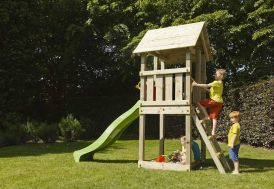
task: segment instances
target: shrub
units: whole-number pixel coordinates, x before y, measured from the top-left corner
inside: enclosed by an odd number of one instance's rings
[[[228,113],[234,110],[237,110],[241,112],[241,141],[248,144],[255,146],[261,146],[269,148],[273,148],[274,136],[274,79],[258,83],[257,84],[228,91],[224,96],[224,100],[225,104],[224,108],[220,117],[220,126],[218,133],[219,139],[226,141],[227,139],[227,133],[229,128],[231,124],[228,118]]]
[[[80,121],[81,125],[85,132],[84,132],[81,134],[81,138],[88,139],[90,139],[90,137],[95,137],[95,125],[94,121],[89,118],[85,117],[80,117]]]
[[[44,122],[40,122],[37,130],[37,135],[44,143],[55,142],[58,137],[58,129],[57,124],[49,124]]]
[[[27,133],[24,127],[20,122],[21,118],[18,114],[14,113],[9,113],[7,114],[1,118],[0,125],[0,145],[2,146],[7,145],[11,145],[18,144],[26,142],[27,138]]]
[[[58,125],[60,129],[61,133],[65,141],[75,141],[83,131],[82,127],[80,123],[72,114],[68,114],[65,118],[62,118]]]
[[[39,140],[38,134],[38,130],[39,124],[36,122],[27,121],[27,122],[24,126],[31,140],[35,143],[37,143]]]

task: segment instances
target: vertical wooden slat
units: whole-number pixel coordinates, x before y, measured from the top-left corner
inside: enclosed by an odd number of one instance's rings
[[[199,82],[204,83],[208,82],[206,80],[206,62],[205,55],[203,54],[201,54],[201,81]],[[203,162],[206,160],[206,146],[205,142],[201,139],[201,158]],[[204,90],[202,90],[201,95],[201,99],[205,99],[206,97],[206,91]]]
[[[144,76],[143,75],[140,79],[140,99],[141,101],[145,101],[146,99],[146,80]],[[146,69],[146,56],[144,55],[142,56],[141,57],[141,66],[140,70],[143,71],[147,70]]]
[[[139,120],[139,160],[141,160],[141,161],[145,159],[144,150],[145,152],[145,117],[146,119],[145,115],[141,115],[140,113]],[[140,96],[140,100],[146,100],[145,93],[146,90],[145,79],[144,77],[141,77],[141,83]],[[146,69],[146,58],[144,54],[142,57],[141,55],[141,71],[145,71]]]
[[[146,80],[147,86],[147,101],[153,101],[153,97],[154,85],[153,86],[154,82],[154,76],[147,76],[147,82]]]
[[[196,51],[196,67],[195,78],[198,83],[199,83],[203,82],[201,80],[201,51],[202,50],[198,49]],[[196,99],[196,103],[200,101],[201,97],[201,90],[198,89],[197,92],[196,97],[195,101]]]
[[[182,97],[183,93],[182,95],[183,85],[183,74],[175,74],[175,100],[183,100],[182,98],[183,96]]]
[[[201,83],[207,83],[207,75],[206,68],[207,70],[206,65],[206,59],[204,54],[201,54]],[[202,91],[201,97],[202,99],[206,98],[206,91]]]
[[[157,75],[156,78],[156,101],[163,101],[163,75]]]
[[[191,112],[190,111],[190,115],[186,115],[185,119],[185,123],[186,131],[185,129],[186,135],[186,165],[190,165],[189,166],[191,170],[191,151],[192,133]],[[186,74],[185,85],[185,91],[186,99],[189,100],[190,104],[192,104],[191,84],[191,55],[190,51],[187,51],[186,54],[186,68],[187,66],[190,70],[190,72]]]
[[[172,100],[173,84],[173,76],[171,75],[166,75],[165,78],[165,99],[166,101],[170,101]]]

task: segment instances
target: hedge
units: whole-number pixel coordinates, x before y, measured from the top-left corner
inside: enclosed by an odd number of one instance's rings
[[[260,146],[268,148],[273,148],[274,138],[274,79],[267,81],[263,81],[253,85],[243,87],[230,90],[224,94],[224,107],[222,112],[220,116],[219,124],[220,126],[218,132],[218,139],[227,142],[227,134],[229,129],[231,125],[228,115],[233,110],[240,111],[241,115],[240,126],[241,124],[241,142],[254,146]]]

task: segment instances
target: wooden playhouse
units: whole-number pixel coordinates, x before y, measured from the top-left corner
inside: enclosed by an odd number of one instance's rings
[[[205,125],[200,120],[206,112],[201,112],[194,105],[202,98],[206,97],[205,92],[198,89],[192,90],[191,84],[192,78],[200,83],[206,83],[206,63],[212,59],[208,35],[204,21],[190,24],[150,30],[146,34],[136,48],[133,53],[141,56],[140,81],[139,136],[139,157],[138,166],[145,168],[184,171],[189,171],[195,166],[191,161],[191,153],[192,127],[196,126],[201,136],[201,151],[202,161],[206,159],[206,148],[208,149],[220,173],[224,173],[231,170],[217,142],[208,138]],[[159,115],[160,139],[159,155],[164,154],[165,124],[165,115],[185,115],[185,134],[187,142],[186,153],[186,164],[166,163],[161,163],[145,161],[145,133],[146,117],[152,114]]]

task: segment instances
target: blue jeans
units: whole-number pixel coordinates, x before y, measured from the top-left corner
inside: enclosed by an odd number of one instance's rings
[[[240,144],[239,144],[235,146],[234,147],[229,149],[229,156],[232,161],[238,161],[238,154],[240,146]]]

